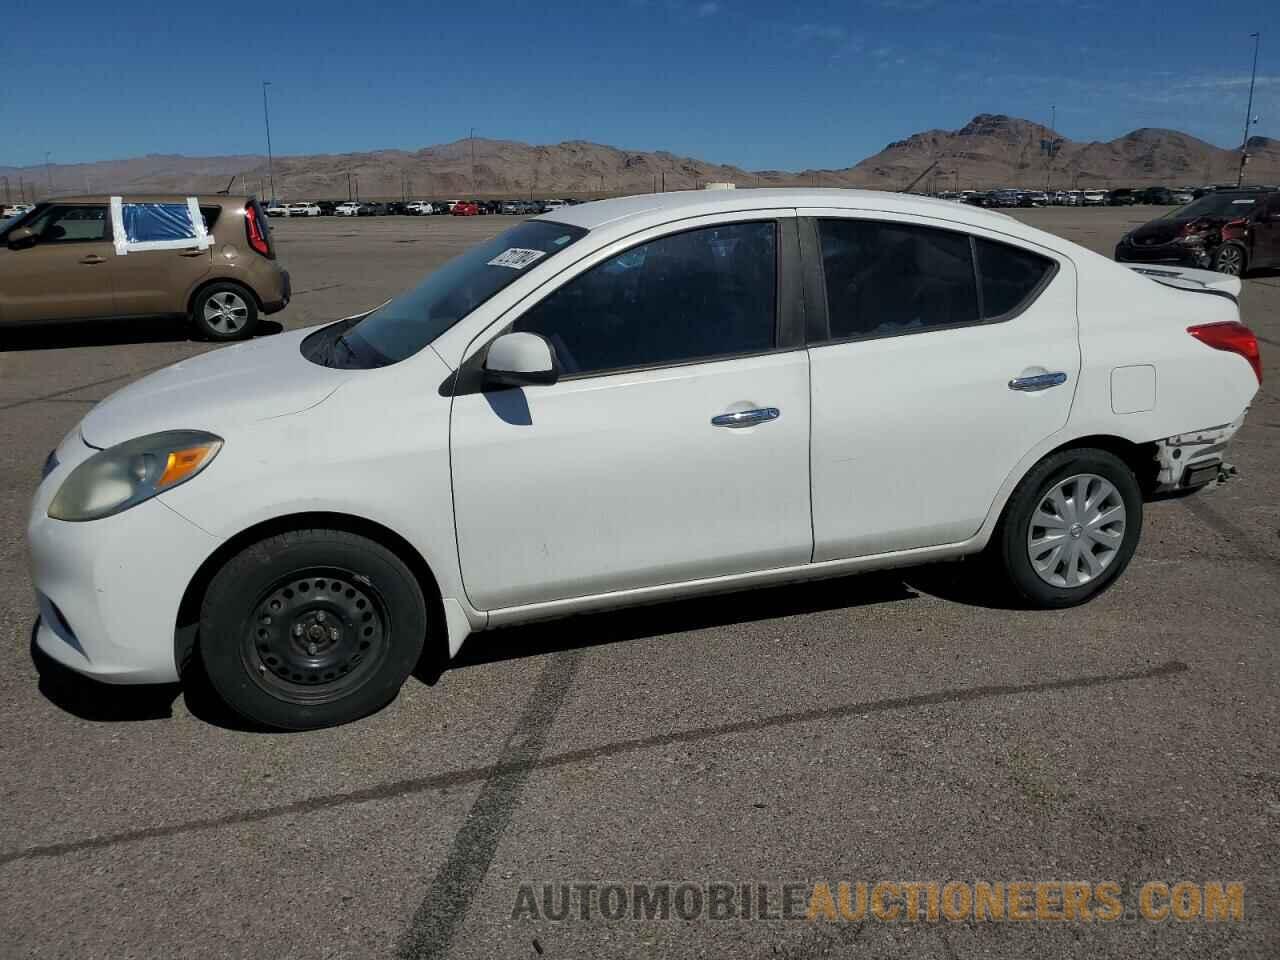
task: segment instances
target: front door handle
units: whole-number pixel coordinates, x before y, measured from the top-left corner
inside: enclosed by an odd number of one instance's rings
[[[205,255],[205,251],[199,249],[180,252],[180,256],[191,258],[194,257],[199,257]]]
[[[1011,390],[1027,392],[1035,392],[1045,390],[1065,383],[1068,378],[1066,372],[1053,372],[1015,378],[1009,381],[1008,385]]]
[[[738,428],[749,427],[761,423],[778,419],[781,411],[775,407],[767,407],[746,410],[714,416],[711,420],[711,425],[719,427]]]
[[[80,258],[79,263],[89,265],[105,263],[105,258],[96,254],[92,254]]]

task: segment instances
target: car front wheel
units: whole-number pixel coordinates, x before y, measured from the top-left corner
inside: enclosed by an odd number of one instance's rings
[[[1230,275],[1242,277],[1247,269],[1247,253],[1241,245],[1229,242],[1222,245],[1215,254],[1213,260],[1213,269],[1218,272]]]
[[[1083,603],[1104,590],[1121,575],[1133,555],[1141,533],[1143,510],[1140,486],[1130,467],[1116,455],[1102,449],[1079,449],[1054,454],[1035,466],[1014,491],[992,545],[998,562],[1018,599],[1034,607],[1059,608]]]
[[[391,701],[420,658],[427,630],[426,602],[416,577],[394,553],[372,540],[340,530],[313,529],[285,533],[259,541],[234,557],[213,577],[202,604],[198,643],[202,662],[215,693],[238,714],[262,726],[299,731],[344,723],[369,714]]]

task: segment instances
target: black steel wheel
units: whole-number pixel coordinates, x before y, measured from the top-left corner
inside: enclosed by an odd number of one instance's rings
[[[354,571],[323,567],[293,572],[271,585],[255,607],[252,624],[242,632],[241,653],[246,669],[265,689],[288,701],[300,704],[329,702],[349,694],[375,674],[379,663],[387,654],[391,625],[385,603],[372,587],[364,585]]]
[[[230,560],[211,580],[203,605],[198,646],[213,690],[240,715],[265,726],[297,730],[340,724],[372,712],[392,699],[421,656],[427,627],[425,600],[415,576],[396,555],[376,542],[339,530],[304,530],[278,535],[254,544]]]

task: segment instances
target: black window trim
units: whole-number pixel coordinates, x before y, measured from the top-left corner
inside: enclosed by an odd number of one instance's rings
[[[823,215],[804,217],[800,229],[806,297],[805,303],[815,305],[807,328],[808,346],[817,347],[872,340],[889,339],[926,333],[1003,323],[1014,320],[1032,306],[1060,271],[1060,262],[1055,257],[1000,240],[974,234],[964,230],[902,220],[887,220],[876,217]],[[825,271],[823,265],[819,224],[820,220],[850,220],[901,225],[961,235],[969,240],[971,260],[977,292],[978,320],[962,323],[934,324],[911,329],[884,333],[872,333],[843,337],[831,337],[830,332],[830,318]],[[1034,288],[1012,309],[994,317],[983,318],[984,307],[977,247],[978,238],[1044,257],[1051,266]]]
[[[797,235],[799,218],[766,211],[758,216],[744,210],[743,218],[709,223],[696,223],[633,243],[610,254],[556,286],[509,320],[500,324],[486,343],[467,358],[459,369],[441,384],[440,394],[456,396],[510,389],[500,385],[485,385],[481,371],[490,345],[499,337],[507,333],[522,316],[568,284],[604,263],[636,247],[695,231],[735,225],[772,222],[775,226],[775,291],[774,346],[765,350],[729,353],[562,375],[556,383],[619,376],[648,371],[670,369],[805,350],[805,309],[800,278],[802,258],[800,239]]]
[[[37,245],[67,245],[93,243],[108,244],[112,243],[114,238],[109,205],[100,203],[68,202],[51,201],[46,204],[37,206],[21,224],[25,227],[26,221],[34,220],[37,215],[51,208],[82,209],[101,209],[104,213],[104,236],[100,238],[92,238],[62,239],[47,241],[41,239],[37,241]],[[11,231],[5,230],[6,235]]]

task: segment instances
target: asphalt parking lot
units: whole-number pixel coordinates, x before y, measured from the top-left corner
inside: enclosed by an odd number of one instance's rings
[[[385,711],[344,728],[287,736],[240,730],[196,689],[109,689],[38,675],[28,648],[35,616],[23,545],[27,505],[46,452],[96,402],[139,375],[209,348],[162,323],[23,331],[0,340],[0,957],[108,958],[653,957],[1276,957],[1280,947],[1280,328],[1280,275],[1246,279],[1242,313],[1262,341],[1266,380],[1232,452],[1240,477],[1200,496],[1149,504],[1139,554],[1118,584],[1091,605],[1055,613],[989,607],[958,565],[846,579],[476,635],[438,680],[413,679]],[[648,921],[514,916],[521,884],[760,883],[952,881],[1116,880],[1128,898],[1146,880],[1245,883],[1243,922],[1010,923],[672,919]],[[275,221],[279,253],[292,273],[295,300],[272,320],[289,329],[347,315],[383,301],[464,246],[514,223],[513,217]],[[1048,208],[1015,215],[1103,252],[1152,210]]]

